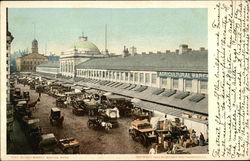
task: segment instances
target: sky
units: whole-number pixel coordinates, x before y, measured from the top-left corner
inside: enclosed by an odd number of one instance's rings
[[[107,30],[108,50],[113,53],[121,54],[124,46],[129,48],[135,45],[138,53],[145,52],[153,52],[170,50],[173,51],[178,48],[180,44],[188,44],[190,48],[195,49],[202,47],[207,48],[208,31],[207,26],[207,9],[198,8],[9,8],[9,29],[14,37],[12,45],[12,51],[23,50],[28,48],[31,52],[31,43],[34,38],[38,39],[39,49],[39,53],[43,54],[52,52],[58,55],[62,52],[72,47],[84,31],[84,36],[88,36],[88,40],[92,42],[98,47],[101,52],[105,47],[105,24],[107,24]],[[34,23],[36,27],[34,32]]]

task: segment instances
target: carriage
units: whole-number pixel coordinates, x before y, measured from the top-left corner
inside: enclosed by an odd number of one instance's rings
[[[108,120],[104,119],[106,118],[102,116],[98,116],[97,118],[93,119],[89,119],[87,123],[87,124],[90,129],[99,130],[104,130],[109,131],[112,127],[112,123]]]
[[[56,108],[52,108],[51,111],[49,119],[50,119],[50,123],[52,126],[56,125],[54,126],[62,127],[64,118],[65,117],[61,116],[61,112],[60,109]]]
[[[60,107],[63,108],[67,107],[67,104],[65,103],[66,101],[66,97],[64,96],[60,97],[57,97],[56,102],[56,107]]]
[[[74,100],[73,102],[72,100],[72,104],[73,110],[72,108],[72,113],[79,116],[83,116],[85,114],[86,110],[84,106],[84,102],[80,100]]]

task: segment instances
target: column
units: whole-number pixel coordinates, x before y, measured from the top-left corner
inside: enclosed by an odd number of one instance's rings
[[[171,85],[172,81],[171,83],[171,78],[167,78],[167,89],[171,89]]]
[[[183,92],[184,90],[184,79],[183,78],[179,78],[178,85],[178,89]]]

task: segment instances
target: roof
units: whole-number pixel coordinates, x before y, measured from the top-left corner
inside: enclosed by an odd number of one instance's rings
[[[29,54],[22,57],[20,57],[20,59],[27,58],[31,58],[31,59],[35,58],[38,59],[42,59],[47,58],[47,57],[38,53],[29,53]]]
[[[41,135],[42,140],[52,139],[56,138],[55,137],[53,133],[47,133],[49,134],[45,134]]]
[[[77,64],[77,69],[95,69],[118,70],[128,70],[128,71],[132,70],[155,71],[172,71],[170,70],[179,71],[198,71],[207,72],[208,70],[208,54],[207,50],[205,51],[190,51],[189,53],[183,54],[181,55],[172,53],[168,54],[141,54],[133,56],[121,57],[99,58],[95,59],[91,59],[85,62],[83,62],[78,65]]]
[[[46,67],[55,68],[59,68],[60,66],[60,62],[58,61],[49,61],[38,65],[37,67]]]
[[[138,126],[136,125],[145,124],[150,124],[150,122],[146,119],[142,120],[135,120],[131,122],[131,125]]]
[[[81,53],[85,53],[86,55],[86,53],[90,54],[97,55],[101,54],[97,46],[93,43],[89,41],[86,40],[88,39],[81,39],[81,38],[80,36],[80,40],[73,44],[67,52],[77,51]]]
[[[164,93],[157,95],[152,94],[157,88],[152,87],[148,87],[145,91],[139,92],[132,90],[123,90],[125,89],[121,87],[123,86],[115,87],[107,86],[96,84],[89,82],[82,82],[81,80],[80,85],[91,86],[91,88],[92,88],[109,92],[111,92],[115,94],[126,96],[131,98],[135,98],[139,99],[138,101],[134,101],[134,99],[132,99],[135,103],[139,101],[139,100],[143,100],[154,103],[160,104],[171,107],[172,108],[186,110],[184,111],[189,111],[202,114],[204,115],[208,115],[208,96],[206,93],[204,98],[198,102],[194,102],[189,100],[197,93],[190,93],[190,95],[182,99],[178,99],[174,96],[184,92],[179,92],[179,91],[169,97],[164,96]]]
[[[55,108],[50,109],[54,112],[59,112],[60,110],[60,109],[55,107]]]
[[[74,46],[76,49],[83,49],[91,51],[98,51],[99,53],[99,50],[95,44],[89,41],[79,41],[75,43]]]

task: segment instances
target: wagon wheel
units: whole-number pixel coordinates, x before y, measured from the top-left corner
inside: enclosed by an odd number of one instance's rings
[[[131,133],[131,136],[134,141],[136,141],[136,135],[133,133]]]
[[[90,120],[87,122],[88,128],[89,128],[93,129],[94,127],[93,121],[92,123]]]
[[[143,146],[147,146],[148,143],[147,140],[146,136],[143,134],[142,133],[139,137],[139,139],[141,143]]]

